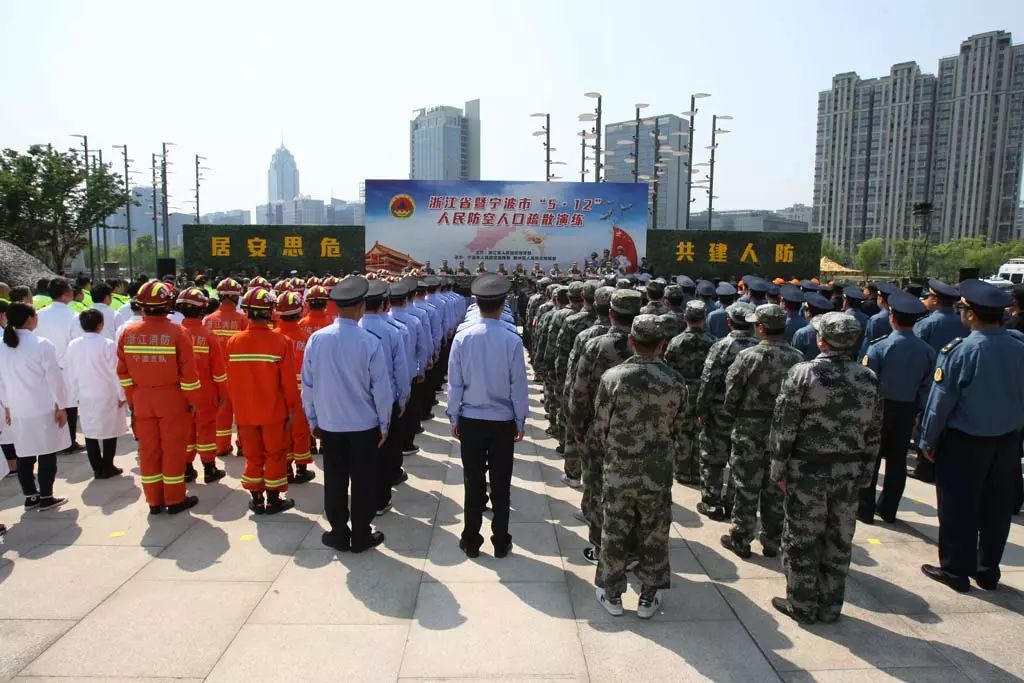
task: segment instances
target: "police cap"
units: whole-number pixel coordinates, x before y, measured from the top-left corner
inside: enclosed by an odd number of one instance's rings
[[[749,276],[745,281],[748,288],[753,292],[761,293],[763,294],[768,292],[770,287],[769,283],[760,277],[753,276]]]
[[[805,301],[808,307],[812,309],[816,313],[823,313],[835,310],[834,309],[832,302],[827,298],[816,292],[807,292],[805,295]]]
[[[368,281],[368,287],[365,298],[374,300],[382,298],[388,293],[389,288],[388,283],[383,280],[374,278],[374,279]]]
[[[727,282],[722,282],[714,289],[713,294],[719,296],[734,296],[738,293],[736,287]]]
[[[811,291],[820,291],[821,287],[810,280],[805,279],[799,282],[799,287],[806,292]]]
[[[912,316],[921,316],[925,314],[927,310],[919,298],[911,294],[904,292],[897,292],[888,298],[888,304],[891,310],[900,314]]]
[[[424,284],[429,288],[435,288],[440,286],[441,282],[440,278],[434,275],[429,275],[423,278]]]
[[[496,273],[485,273],[475,278],[471,284],[471,293],[476,297],[478,301],[489,302],[503,300],[511,289],[511,283],[508,278]]]
[[[405,278],[394,283],[390,286],[389,297],[392,299],[401,299],[407,297],[411,291],[410,282]]]
[[[850,285],[842,289],[843,296],[847,299],[859,302],[864,301],[865,296],[862,290],[858,287]]]
[[[877,284],[877,288],[882,295],[887,297],[901,290],[895,285],[889,282],[882,282]]]
[[[353,306],[359,304],[366,297],[370,284],[364,277],[358,276],[348,276],[342,280],[330,290],[330,299],[336,303],[339,307]]]
[[[928,279],[928,288],[937,296],[951,299],[955,299],[959,298],[960,294],[956,288],[936,279]]]
[[[805,298],[804,294],[798,287],[791,284],[787,284],[780,287],[780,293],[784,301],[792,303],[800,303],[804,302]]]
[[[688,276],[684,275],[679,275],[676,279],[678,285],[686,289],[694,290],[696,288],[696,284],[694,280]]]
[[[639,314],[642,304],[642,297],[639,292],[631,289],[617,289],[613,294],[610,301],[610,305],[613,310],[618,313],[635,316]]]
[[[715,295],[715,287],[712,282],[705,280],[700,280],[696,286],[696,294],[700,296],[706,296],[710,297]]]
[[[1010,294],[989,283],[976,279],[970,279],[960,282],[959,291],[962,301],[970,308],[1000,310],[1011,305],[1013,300]]]

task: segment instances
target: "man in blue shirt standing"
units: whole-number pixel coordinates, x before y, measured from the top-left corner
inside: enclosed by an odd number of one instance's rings
[[[369,283],[364,277],[348,276],[331,290],[330,295],[340,312],[335,323],[314,333],[307,342],[301,375],[301,388],[303,407],[314,435],[321,440],[323,454],[325,513],[331,529],[322,535],[322,544],[340,551],[362,552],[383,542],[384,533],[370,530],[378,494],[376,484],[376,463],[380,448],[387,440],[395,397],[381,341],[371,333],[359,327]],[[349,508],[349,485],[351,481],[351,516]]]
[[[861,356],[866,355],[868,343],[891,332],[888,307],[888,297],[901,290],[891,283],[884,282],[877,285],[878,292],[877,301],[879,312],[871,316],[864,331],[864,342],[861,349]]]
[[[932,349],[912,333],[913,324],[927,311],[918,298],[903,292],[896,292],[889,297],[890,323],[893,330],[889,335],[869,342],[868,351],[862,358],[862,364],[875,372],[880,382],[883,399],[883,412],[879,453],[875,463],[871,486],[860,490],[857,518],[864,523],[873,525],[876,512],[886,523],[894,523],[906,481],[906,463],[907,445],[914,427],[915,418],[923,406],[930,388],[936,355]],[[884,458],[886,470],[882,491],[876,502],[875,495],[880,465]]]
[[[705,327],[706,331],[717,339],[722,339],[729,333],[727,309],[729,305],[735,301],[737,293],[736,287],[726,282],[721,282],[714,291],[720,304],[719,308],[713,310],[709,308],[709,313],[706,318]]]
[[[928,282],[931,313],[917,322],[914,326],[913,332],[937,352],[955,338],[968,336],[970,331],[962,322],[959,314],[953,309],[959,298],[959,294],[956,288],[938,280],[930,279]]]
[[[1011,303],[1010,295],[987,283],[971,278],[960,283],[962,319],[972,332],[966,338],[950,341],[940,352],[922,423],[921,447],[925,457],[935,462],[939,525],[939,566],[922,565],[925,575],[960,592],[968,591],[972,576],[981,589],[996,590],[1001,575],[999,566],[1008,536],[1015,500],[1020,454],[1019,430],[1024,426],[1024,346],[1001,327],[1003,309]]]
[[[491,503],[493,511],[491,540],[496,558],[506,557],[512,546],[512,539],[508,531],[514,442],[522,440],[528,407],[526,370],[521,338],[506,328],[500,320],[503,304],[511,286],[509,279],[497,274],[483,274],[473,281],[471,291],[476,298],[481,317],[479,323],[456,334],[452,343],[449,361],[449,391],[447,412],[454,437],[460,439],[465,491],[464,499],[465,519],[459,547],[470,557],[477,557],[483,541],[480,531],[483,510],[487,499],[485,476],[489,473]]]
[[[786,312],[786,321],[784,335],[786,342],[792,344],[795,333],[800,329],[808,325],[808,321],[802,312],[805,295],[796,285],[787,284],[780,287],[780,292]]]

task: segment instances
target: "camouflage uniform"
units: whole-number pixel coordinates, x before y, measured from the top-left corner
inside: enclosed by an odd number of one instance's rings
[[[553,430],[556,418],[556,406],[554,402],[550,373],[548,373],[544,360],[546,356],[546,349],[549,339],[549,332],[552,321],[562,309],[562,304],[552,301],[552,307],[541,314],[537,327],[534,358],[533,359],[535,372],[539,375],[543,382],[544,394],[544,405],[550,425],[549,429]],[[558,297],[560,293],[556,292],[554,296]]]
[[[561,389],[564,384],[564,376],[558,375],[555,368],[558,351],[557,340],[567,318],[579,312],[582,306],[584,283],[575,280],[567,288],[569,303],[553,313],[548,323],[544,352],[540,362],[545,378],[545,390],[550,393],[550,403],[552,407],[552,424],[559,444],[564,453],[563,400]]]
[[[648,303],[641,308],[641,314],[662,315],[666,313],[668,309],[662,300],[666,287],[665,282],[659,278],[648,282],[646,286],[646,292]]]
[[[588,282],[583,285],[584,307],[566,318],[555,341],[555,360],[554,364],[555,392],[561,405],[565,404],[565,389],[569,358],[576,338],[580,333],[593,325],[597,319],[597,313],[593,305],[597,287],[597,282]],[[574,432],[570,432],[563,410],[558,413],[559,422],[556,426],[560,439],[560,443],[564,448],[564,473],[569,479],[579,480],[581,476],[579,455]]]
[[[731,508],[732,497],[728,491],[723,499],[723,489],[727,484],[724,471],[731,452],[730,439],[731,426],[719,412],[725,393],[725,379],[729,368],[740,351],[757,343],[757,338],[748,330],[733,330],[724,338],[716,342],[709,351],[701,376],[701,383],[695,406],[697,418],[707,417],[699,436],[701,467],[702,501],[706,506]],[[729,317],[745,319],[746,315],[754,310],[748,303],[736,302],[729,306]]]
[[[680,376],[659,358],[635,355],[602,375],[595,403],[595,416],[592,431],[594,444],[604,455],[603,535],[595,583],[611,595],[621,595],[626,589],[626,563],[635,541],[639,562],[634,572],[645,589],[669,588],[671,575],[668,553],[669,532],[671,520],[672,452],[684,403],[685,384]],[[639,342],[654,343],[662,338],[656,317],[640,315],[634,321],[631,333]]]
[[[755,534],[759,503],[761,524],[760,542],[768,553],[778,553],[783,523],[783,492],[769,476],[768,440],[773,409],[783,381],[790,368],[803,360],[802,354],[780,338],[762,340],[756,345],[740,352],[730,367],[726,379],[726,388],[722,411],[727,421],[732,420],[730,469],[735,488],[730,535],[739,546],[749,546]],[[784,310],[775,305],[758,306],[756,322],[763,324],[770,330],[783,332],[786,318]]]
[[[680,334],[686,328],[685,323],[682,322],[682,318],[669,311],[663,314],[657,316],[659,325],[665,335],[665,339],[669,340]]]
[[[545,295],[542,288],[541,290],[531,295],[527,303],[525,314],[523,318],[523,340],[525,348],[529,350],[532,348],[532,327],[531,322],[533,319],[533,315],[536,310],[545,299]]]
[[[795,617],[804,620],[835,620],[842,607],[856,521],[858,489],[870,485],[880,440],[881,410],[880,386],[874,372],[852,360],[849,354],[860,332],[860,325],[850,315],[834,312],[816,316],[812,323],[831,348],[811,361],[798,363],[789,371],[776,403],[769,440],[772,480],[785,482],[785,520],[782,539],[783,565],[787,579],[787,597]]]
[[[687,389],[687,400],[676,445],[675,468],[676,476],[682,481],[693,481],[697,474],[698,462],[696,451],[698,443],[699,426],[696,419],[696,400],[700,385],[702,372],[709,350],[718,340],[702,328],[689,328],[669,341],[664,357],[667,364],[683,376]]]
[[[595,546],[600,546],[602,521],[601,504],[603,473],[602,469],[603,451],[594,441],[592,427],[594,402],[602,375],[606,370],[619,364],[632,355],[628,343],[629,330],[620,326],[612,326],[606,334],[592,339],[586,343],[580,355],[567,406],[567,417],[572,430],[579,434],[584,434],[584,443],[580,451],[583,482],[583,495],[581,507],[590,528],[590,541]],[[640,294],[632,290],[617,290],[612,297],[611,308],[626,315],[633,315],[640,309]]]

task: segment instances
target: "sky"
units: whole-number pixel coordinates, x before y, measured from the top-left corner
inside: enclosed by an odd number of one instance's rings
[[[707,151],[712,113],[733,115],[716,153],[715,209],[775,209],[812,199],[817,93],[830,87],[833,74],[854,70],[863,77],[885,76],[893,63],[916,60],[924,72],[935,73],[939,57],[958,53],[960,42],[971,34],[1005,29],[1024,42],[1024,2],[1018,0],[761,1],[459,0],[349,2],[180,0],[173,3],[105,0],[3,0],[0,13],[0,148],[24,149],[37,142],[69,147],[80,143],[71,134],[88,134],[91,148],[102,147],[105,160],[118,153],[114,144],[127,144],[140,183],[149,181],[150,154],[171,141],[170,206],[189,213],[195,153],[207,158],[200,194],[202,212],[253,208],[267,199],[267,165],[281,140],[297,159],[302,194],[355,200],[363,178],[408,178],[409,122],[416,108],[481,99],[483,180],[544,180],[544,156],[533,112],[551,112],[553,159],[567,162],[560,175],[578,179],[580,114],[593,109],[584,91],[602,92],[605,122],[633,119],[635,102],[649,102],[648,115],[687,111],[690,92],[708,92],[696,118],[696,161]]]

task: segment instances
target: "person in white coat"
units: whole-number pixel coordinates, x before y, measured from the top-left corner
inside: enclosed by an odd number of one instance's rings
[[[64,406],[68,404],[66,388],[57,363],[54,344],[36,334],[38,317],[33,306],[12,303],[8,310],[8,324],[3,333],[3,342],[0,346],[0,398],[5,406],[4,415],[5,426],[13,429],[18,458],[18,477],[25,497],[25,509],[50,510],[65,503],[66,499],[52,495],[57,469],[56,452],[66,449],[70,443]],[[34,473],[37,460],[39,465],[38,483]]]
[[[6,426],[3,418],[4,412],[4,405],[0,399],[0,450],[2,450],[4,462],[0,467],[0,472],[3,472],[3,477],[13,474],[16,470],[16,450],[14,446],[13,431],[11,428]],[[11,303],[0,299],[0,335],[7,325],[7,311]]]
[[[103,330],[100,334],[111,341],[115,341],[115,336],[117,329],[116,317],[117,313],[111,306],[112,296],[112,288],[105,283],[100,283],[93,287],[92,292],[93,302],[91,308],[98,311],[102,314],[103,322]]]
[[[65,383],[67,383],[66,353],[69,342],[81,334],[78,316],[68,305],[72,298],[72,287],[66,279],[57,277],[50,281],[48,293],[53,302],[38,313],[37,335],[50,341],[54,347],[58,366],[61,370]],[[67,403],[60,407],[66,410],[68,427],[71,443],[68,449],[68,453],[80,451],[83,447],[76,442],[77,432],[78,412],[74,396],[65,391]]]
[[[114,466],[117,438],[126,432],[126,400],[116,372],[117,360],[115,343],[104,336],[105,324],[103,312],[93,308],[82,312],[78,317],[84,334],[70,342],[67,353],[69,391],[77,397],[81,427],[85,438],[86,451],[96,479],[105,479],[120,475],[123,470]],[[94,291],[106,286],[98,285]]]

